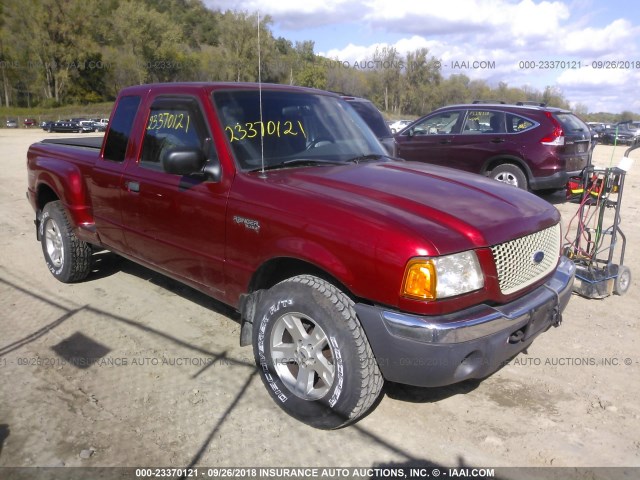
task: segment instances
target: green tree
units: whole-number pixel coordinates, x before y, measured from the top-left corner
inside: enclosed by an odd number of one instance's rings
[[[89,34],[90,21],[95,0],[69,0],[64,2],[53,0],[5,0],[5,16],[10,28],[12,38],[15,43],[22,46],[27,63],[25,68],[27,75],[35,73],[29,83],[38,85],[42,90],[45,97],[59,103],[63,101],[72,81],[80,74],[77,67],[79,61],[95,52],[97,47]]]

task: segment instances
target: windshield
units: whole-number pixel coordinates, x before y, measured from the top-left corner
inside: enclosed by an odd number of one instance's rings
[[[248,170],[260,169],[263,165],[261,159],[264,154],[264,166],[268,168],[319,163],[335,164],[369,156],[386,156],[384,149],[364,122],[344,101],[336,97],[321,94],[279,91],[264,89],[261,102],[258,90],[234,90],[214,92],[213,99],[227,137],[240,168]],[[260,102],[262,106],[262,115],[260,115]]]

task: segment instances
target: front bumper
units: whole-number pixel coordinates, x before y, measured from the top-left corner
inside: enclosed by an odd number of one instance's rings
[[[442,386],[473,378],[483,378],[498,370],[505,362],[529,346],[534,338],[554,325],[559,326],[561,315],[570,298],[575,275],[575,264],[565,257],[561,257],[558,267],[551,278],[544,284],[515,301],[499,306],[480,305],[447,315],[437,316],[424,316],[407,314],[365,304],[356,304],[356,311],[366,333],[377,363],[385,379],[400,383],[428,387]]]

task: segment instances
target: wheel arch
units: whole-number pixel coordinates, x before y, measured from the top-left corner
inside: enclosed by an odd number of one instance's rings
[[[37,162],[38,168],[37,177],[35,181],[35,206],[41,212],[49,202],[59,200],[62,204],[69,217],[69,221],[74,229],[82,228],[90,228],[94,223],[91,205],[86,182],[79,167],[67,161],[48,158],[40,158]]]
[[[247,293],[240,295],[239,310],[241,315],[240,346],[250,345],[252,341],[252,332],[256,307],[263,293],[273,286],[286,279],[301,275],[312,275],[322,279],[332,284],[346,295],[352,299],[356,298],[352,291],[348,288],[346,284],[328,270],[308,260],[289,256],[281,256],[268,259],[255,271],[249,283]]]
[[[488,176],[492,170],[500,165],[507,164],[512,164],[518,167],[522,170],[526,177],[529,183],[533,177],[532,171],[524,160],[519,157],[510,155],[501,155],[499,156],[493,157],[485,161],[481,171],[481,174]]]
[[[248,292],[251,293],[257,290],[269,288],[283,280],[299,275],[308,274],[316,276],[325,280],[333,284],[347,294],[351,295],[347,288],[337,277],[318,265],[307,260],[293,257],[282,256],[270,259],[263,263],[254,273],[249,284]]]
[[[37,188],[36,201],[36,205],[38,210],[42,211],[47,204],[53,201],[61,200],[53,188],[46,183],[40,183]]]

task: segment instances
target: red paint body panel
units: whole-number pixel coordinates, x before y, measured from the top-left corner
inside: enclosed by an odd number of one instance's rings
[[[538,197],[480,176],[414,162],[369,162],[332,166],[304,166],[268,171],[264,174],[239,170],[210,95],[217,89],[258,89],[254,84],[166,84],[132,87],[120,93],[142,97],[123,163],[104,160],[102,151],[42,143],[33,145],[28,152],[29,196],[34,209],[39,210],[38,193],[43,187],[50,189],[62,200],[81,238],[107,248],[186,283],[236,308],[241,294],[247,292],[255,272],[268,261],[278,258],[293,258],[312,264],[340,281],[352,294],[368,302],[420,314],[443,314],[485,302],[501,303],[513,299],[500,294],[489,246],[522,236],[559,223],[558,211]],[[194,98],[201,109],[220,163],[221,177],[216,183],[173,175],[139,166],[142,141],[151,106],[158,97],[179,95]],[[443,255],[475,249],[485,276],[485,288],[467,295],[431,303],[409,300],[398,295],[405,267],[411,257]],[[313,92],[319,95],[331,94],[294,87],[269,85],[262,87],[287,92]],[[139,192],[129,188],[132,183],[139,185]],[[92,226],[96,233],[81,232]]]

